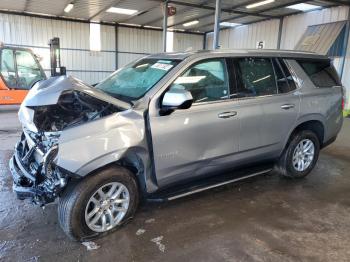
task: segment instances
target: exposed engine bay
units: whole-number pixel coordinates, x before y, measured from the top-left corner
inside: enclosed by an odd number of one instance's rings
[[[42,206],[48,203],[53,202],[66,185],[69,179],[73,179],[74,175],[56,165],[56,160],[59,149],[59,139],[61,134],[65,129],[74,127],[93,120],[121,111],[117,106],[89,95],[87,93],[73,89],[62,92],[55,104],[32,106],[27,106],[33,113],[32,120],[37,130],[34,131],[24,127],[21,139],[16,145],[14,155],[10,161],[10,167],[14,180],[13,188],[19,199],[31,198],[34,203]]]
[[[74,91],[67,91],[61,94],[57,104],[32,107],[34,111],[34,117],[33,121],[38,130],[45,132],[51,132],[60,131],[66,128],[81,124],[85,122],[100,118],[101,117],[106,116],[119,111],[117,107],[106,102],[102,101],[82,92],[72,90]]]

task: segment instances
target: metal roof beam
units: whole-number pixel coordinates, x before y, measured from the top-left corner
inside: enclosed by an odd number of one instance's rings
[[[295,4],[307,2],[304,0],[297,0],[299,1],[295,1],[287,3],[286,3],[276,6],[261,10],[257,11],[260,13],[271,11],[286,7],[287,6]],[[247,16],[248,15],[242,15],[235,17],[231,17],[221,20],[221,22],[224,22],[229,21],[235,19],[243,18]],[[278,19],[288,15],[284,15],[280,16],[273,16],[273,18],[269,18],[261,20],[262,21],[268,20],[271,19]],[[206,27],[211,25],[214,23],[207,23],[209,24],[202,25],[199,27],[198,28]],[[295,12],[295,13],[299,13],[300,11]],[[292,14],[287,14],[289,15],[294,14],[294,13],[290,13]],[[259,20],[260,21],[255,21],[257,22],[261,21]]]
[[[115,5],[120,4],[118,3],[122,2],[122,0],[116,0],[118,1],[113,1],[112,4],[109,5],[103,8],[90,17],[89,16],[88,20],[92,20],[93,19],[104,12],[107,11],[107,10]]]
[[[339,5],[350,6],[350,2],[347,3],[339,0],[323,0],[323,1]]]
[[[267,15],[256,13],[241,11],[236,10],[233,8],[221,8],[221,10],[222,12],[249,15],[260,17],[269,18],[274,18],[274,16]],[[183,2],[177,1],[172,1],[170,0],[169,3],[173,3],[174,4],[179,5],[196,8],[210,10],[214,10],[215,12],[215,7],[210,6],[206,5],[196,4]]]
[[[190,19],[180,22],[170,25],[168,25],[168,27],[172,27],[195,20],[193,19],[201,19],[211,15],[215,15],[215,12],[213,12],[208,14],[196,17],[194,17]],[[232,9],[238,8],[240,7],[251,4],[256,2],[258,0],[251,0],[247,2],[246,3],[232,6],[229,8]],[[149,22],[147,22],[151,24],[157,22],[158,22],[162,20],[162,18],[158,18]],[[205,1],[204,3],[198,5],[202,6],[203,4],[208,2],[209,1]]]
[[[29,6],[30,0],[26,0],[24,8],[24,10],[22,11],[26,12]]]

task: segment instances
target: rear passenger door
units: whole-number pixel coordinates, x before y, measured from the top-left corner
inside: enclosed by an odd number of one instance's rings
[[[280,153],[286,137],[296,121],[298,115],[300,103],[300,99],[295,87],[292,77],[283,60],[273,58],[257,57],[245,57],[234,59],[237,83],[237,88],[235,96],[239,98],[240,112],[240,129],[239,150],[243,158],[253,158],[257,160],[261,159],[277,157]]]

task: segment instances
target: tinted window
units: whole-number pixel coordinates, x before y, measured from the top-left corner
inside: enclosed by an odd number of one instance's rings
[[[289,91],[295,90],[296,89],[296,85],[292,76],[288,68],[287,67],[285,62],[281,59],[279,60],[278,60],[287,79],[287,81],[289,85],[290,90]]]
[[[8,87],[15,88],[16,86],[16,75],[14,59],[14,55],[12,50],[10,49],[4,49],[1,54],[1,73],[5,82]]]
[[[237,92],[238,97],[251,96],[260,96],[276,94],[277,92],[276,82],[275,78],[274,71],[272,64],[271,59],[263,58],[244,58],[240,59],[237,59],[237,77],[238,81]]]
[[[135,100],[141,98],[149,90],[162,78],[172,70],[179,62],[175,60],[159,59],[147,59],[147,58],[138,61],[127,66],[119,70],[114,73],[109,77],[97,85],[96,84],[96,88],[101,90],[117,98],[128,101]]]
[[[17,84],[19,89],[30,89],[34,83],[35,84],[38,81],[44,79],[44,76],[37,62],[31,53],[27,51],[25,51],[19,50],[21,51],[16,51],[16,58],[18,74],[18,79]]]
[[[223,59],[217,60],[207,60],[203,62],[198,63],[192,66],[182,75],[175,80],[170,89],[178,88],[185,89],[191,92],[194,102],[204,102],[220,100],[228,98],[228,83],[225,64]]]
[[[341,85],[338,75],[334,68],[331,64],[329,60],[320,60],[316,61],[310,60],[297,60],[306,73],[310,78],[314,85],[318,87],[330,87],[334,86]]]
[[[278,89],[278,93],[287,93],[297,88],[292,77],[290,73],[283,60],[273,59],[273,63],[275,71],[276,76],[276,80]]]

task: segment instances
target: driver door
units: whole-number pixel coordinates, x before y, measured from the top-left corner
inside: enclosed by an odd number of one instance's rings
[[[159,186],[167,185],[184,180],[190,179],[215,171],[226,168],[231,164],[234,157],[234,153],[238,151],[239,123],[237,116],[238,105],[236,100],[229,99],[229,79],[226,67],[225,59],[209,59],[192,64],[184,73],[176,79],[170,87],[170,89],[185,89],[191,92],[194,101],[192,105],[189,109],[181,110],[176,110],[169,114],[163,115],[151,116],[150,119],[156,175]]]

